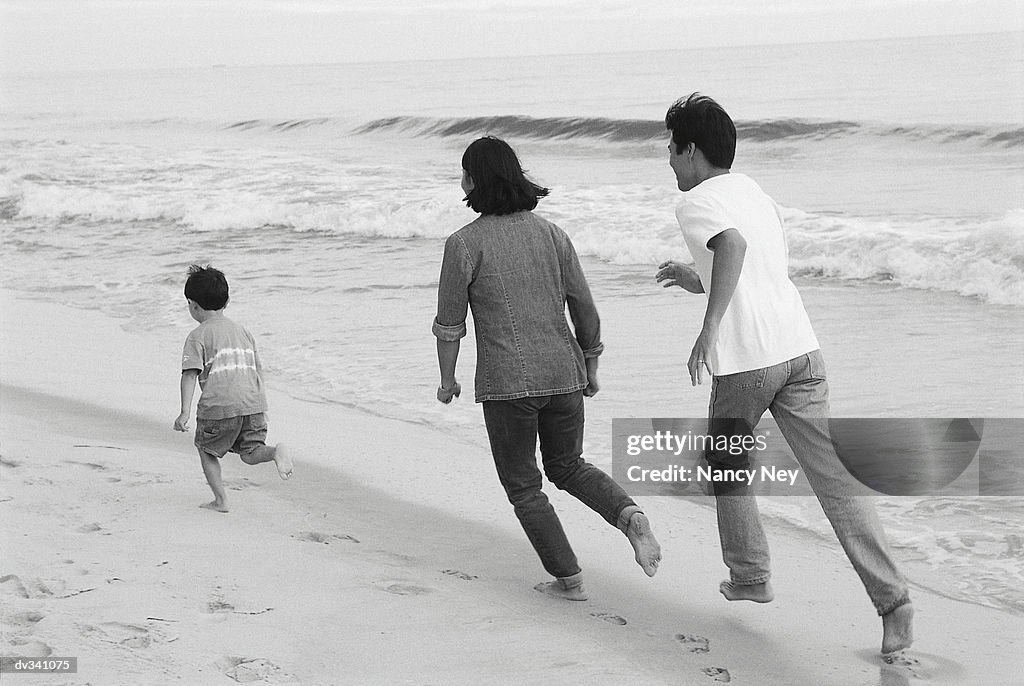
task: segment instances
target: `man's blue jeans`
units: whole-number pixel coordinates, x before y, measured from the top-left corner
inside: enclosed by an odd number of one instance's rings
[[[610,476],[581,458],[584,429],[584,399],[581,391],[565,394],[483,402],[483,410],[485,422],[499,479],[527,536],[548,573],[559,578],[569,577],[581,571],[576,557],[567,539],[559,519],[542,488],[542,476],[537,464],[536,453],[538,437],[544,472],[556,487],[569,493],[599,514],[612,525],[624,530],[620,518],[626,508],[637,509],[635,503]]]
[[[819,350],[773,366],[714,378],[709,409],[709,435],[753,430],[766,410],[771,412],[822,507],[847,555],[860,577],[878,613],[882,615],[909,601],[906,581],[895,565],[874,506],[869,497],[850,495],[850,476],[836,454],[828,431],[829,403],[823,358]],[[770,576],[770,555],[755,498],[746,486],[732,484],[716,489],[717,516],[723,557],[735,585],[752,585],[765,582]],[[707,452],[709,467],[737,468],[747,466],[736,463],[735,457]]]

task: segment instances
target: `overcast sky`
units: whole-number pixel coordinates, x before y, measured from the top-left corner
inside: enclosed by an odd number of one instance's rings
[[[1024,0],[0,0],[0,70],[20,71],[261,64],[325,63],[532,54],[554,54],[870,38],[1024,30]]]

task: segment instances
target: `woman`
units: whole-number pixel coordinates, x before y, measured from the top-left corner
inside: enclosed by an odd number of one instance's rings
[[[489,136],[473,142],[464,153],[462,183],[466,204],[481,215],[447,239],[440,276],[437,315],[433,323],[441,376],[437,399],[446,404],[461,393],[455,372],[461,337],[465,336],[467,308],[472,308],[477,346],[476,401],[482,403],[485,423],[500,481],[542,563],[555,580],[536,585],[537,590],[568,600],[587,600],[580,567],[555,512],[544,493],[535,453],[538,437],[545,474],[554,485],[576,497],[626,534],[642,568],[653,577],[662,556],[644,513],[612,478],[581,458],[584,424],[583,397],[598,393],[598,357],[602,351],[599,317],[569,236],[553,224],[532,213],[539,199],[550,192],[527,179],[513,150],[503,141]],[[567,303],[576,334],[570,330],[564,313]]]

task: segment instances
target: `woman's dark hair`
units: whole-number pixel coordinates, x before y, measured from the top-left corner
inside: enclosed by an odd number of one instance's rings
[[[194,264],[189,267],[187,280],[184,289],[185,297],[193,301],[205,310],[212,311],[223,309],[227,304],[229,297],[229,288],[225,275],[220,271],[208,265],[204,267]]]
[[[504,140],[488,136],[476,140],[468,146],[462,158],[462,168],[469,174],[474,186],[464,199],[469,207],[481,214],[502,215],[535,208],[539,198],[549,195],[549,189],[537,185],[527,178],[515,153]]]
[[[713,99],[695,92],[686,98],[677,100],[669,109],[665,119],[666,128],[671,132],[672,140],[680,154],[690,141],[702,152],[709,163],[717,168],[730,169],[734,160],[736,145],[736,131],[734,123],[722,107]]]

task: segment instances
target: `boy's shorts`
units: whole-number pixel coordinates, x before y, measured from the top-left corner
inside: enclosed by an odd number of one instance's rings
[[[264,413],[213,420],[197,419],[195,438],[194,442],[198,449],[219,459],[229,451],[243,455],[247,455],[260,446],[265,445],[267,433],[267,422]]]

